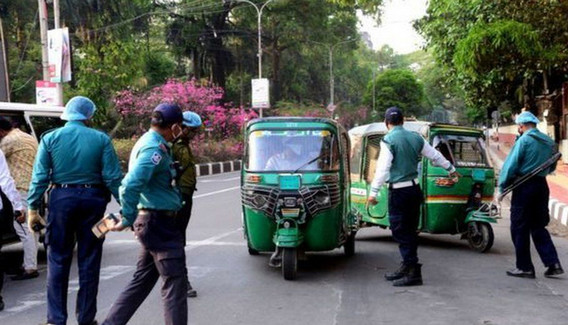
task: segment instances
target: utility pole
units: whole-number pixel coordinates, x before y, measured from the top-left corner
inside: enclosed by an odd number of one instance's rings
[[[39,18],[40,31],[42,52],[42,61],[43,81],[49,81],[49,69],[48,52],[47,35],[48,21],[47,23],[48,18],[47,13],[47,5],[45,0],[38,0]]]
[[[0,17],[0,101],[10,102],[10,86],[8,69],[7,52],[6,54],[5,40],[4,36],[2,19]]]

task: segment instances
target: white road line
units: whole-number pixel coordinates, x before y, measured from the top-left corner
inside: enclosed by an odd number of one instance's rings
[[[201,194],[193,196],[193,199],[197,199],[200,198],[214,195],[230,191],[238,189],[240,189],[240,186],[237,186],[233,187],[217,191],[208,193]]]

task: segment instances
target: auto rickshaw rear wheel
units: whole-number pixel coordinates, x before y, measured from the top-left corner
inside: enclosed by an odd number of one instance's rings
[[[492,247],[494,240],[494,233],[492,228],[490,224],[481,222],[472,222],[468,224],[468,232],[467,236],[468,242],[471,248],[478,252],[483,253],[488,251]]]
[[[344,252],[347,257],[351,257],[352,256],[355,254],[355,237],[356,233],[354,232],[347,237],[345,244],[344,242]]]
[[[259,251],[254,249],[249,246],[248,247],[248,251],[249,255],[251,255],[255,256],[260,254]]]
[[[293,280],[296,278],[298,261],[297,256],[297,248],[283,248],[282,265],[282,273],[285,280]]]

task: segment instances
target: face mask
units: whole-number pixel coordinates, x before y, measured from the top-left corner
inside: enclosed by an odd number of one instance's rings
[[[289,145],[290,150],[296,155],[300,155],[302,146],[300,145]]]
[[[177,142],[180,139],[183,134],[183,129],[178,125],[180,124],[175,124],[171,127],[173,139],[172,142],[173,143]],[[178,131],[176,134],[176,127]]]

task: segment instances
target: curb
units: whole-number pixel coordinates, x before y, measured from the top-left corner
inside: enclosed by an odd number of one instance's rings
[[[555,219],[559,221],[563,226],[568,226],[568,204],[562,202],[557,199],[550,197],[548,207],[550,216]],[[495,154],[491,148],[487,148],[494,167],[499,167],[499,172],[504,162]]]
[[[216,162],[210,163],[196,164],[195,169],[196,167],[196,175],[197,177],[224,173],[237,171],[241,170],[242,166],[242,160],[233,160],[235,161]]]

